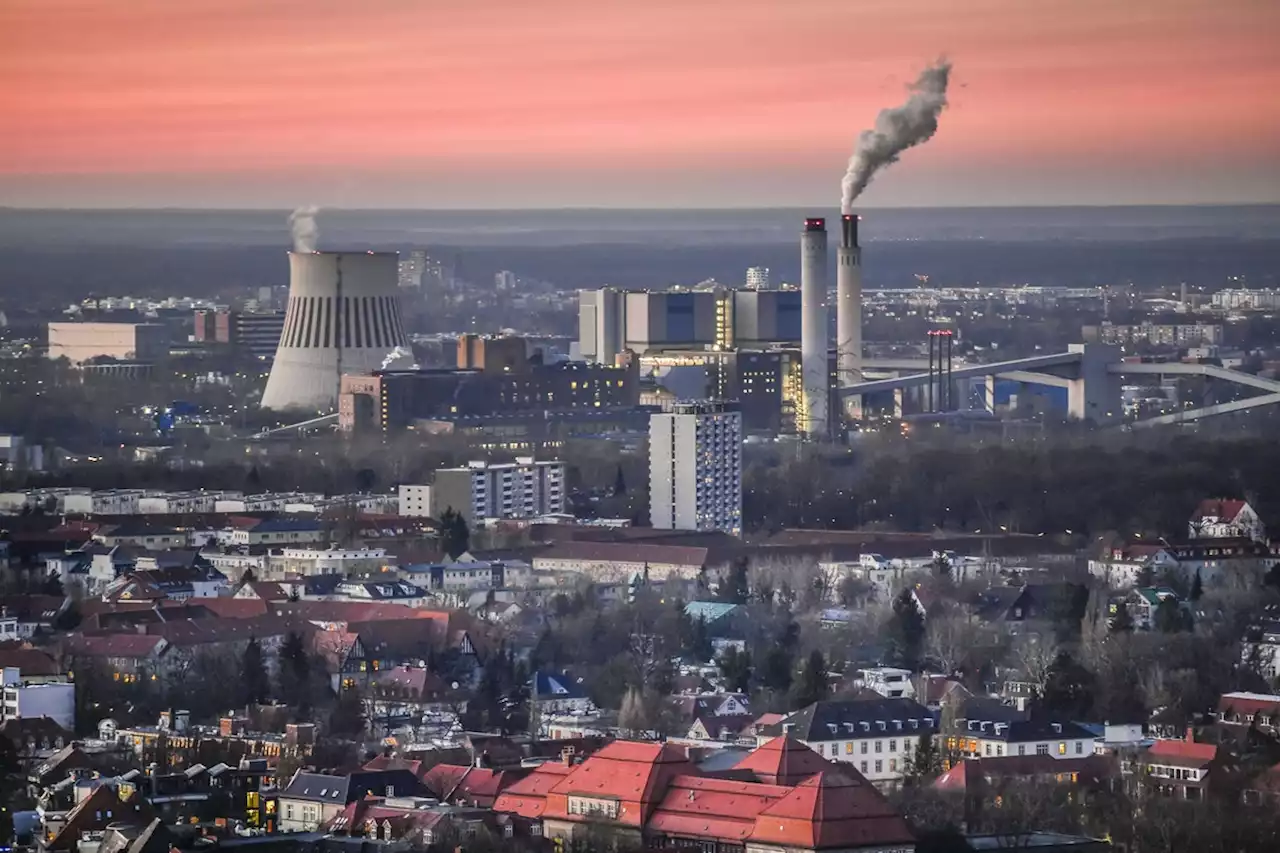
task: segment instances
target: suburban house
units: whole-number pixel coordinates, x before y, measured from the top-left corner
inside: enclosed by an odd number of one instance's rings
[[[531,676],[531,702],[539,715],[573,715],[588,714],[595,711],[595,706],[579,680],[566,673],[538,671]]]
[[[1181,599],[1175,591],[1167,587],[1144,587],[1133,590],[1126,600],[1126,605],[1132,617],[1135,629],[1146,631],[1156,630],[1160,628],[1156,615],[1162,605],[1173,610],[1174,617],[1182,619],[1183,607]]]
[[[1202,501],[1191,517],[1188,524],[1188,538],[1193,539],[1249,539],[1259,542],[1266,542],[1265,528],[1254,509],[1245,500],[1215,498]]]
[[[736,742],[740,736],[746,735],[754,742],[753,734],[750,730],[755,718],[750,710],[748,697],[744,694],[730,693],[707,693],[672,697],[671,702],[686,729],[683,736],[668,739],[677,742],[722,744],[726,742]]]
[[[1242,645],[1241,662],[1247,666],[1252,666],[1262,675],[1269,680],[1274,680],[1280,673],[1280,619],[1273,618],[1264,620],[1250,628]]]
[[[281,831],[290,832],[315,831],[343,813],[350,803],[370,797],[393,797],[416,796],[425,792],[421,782],[411,771],[403,769],[380,771],[360,771],[344,776],[298,771],[278,793],[278,809]]]
[[[1215,714],[1216,719],[1224,726],[1233,727],[1254,728],[1265,733],[1273,735],[1280,734],[1280,695],[1245,692],[1224,693],[1219,699]]]
[[[1157,573],[1178,568],[1178,562],[1167,545],[1150,543],[1130,543],[1114,547],[1102,558],[1088,560],[1089,573],[1114,589],[1128,589],[1136,586],[1145,572]]]
[[[1187,800],[1201,800],[1205,798],[1214,780],[1225,768],[1225,757],[1221,748],[1212,744],[1196,742],[1189,729],[1184,740],[1158,740],[1147,749],[1121,761],[1122,772],[1131,791],[1150,790],[1162,795]]]
[[[916,692],[911,670],[892,667],[875,667],[859,670],[853,682],[854,686],[870,690],[887,698],[901,698],[916,699]]]
[[[902,783],[908,759],[923,735],[931,737],[937,734],[937,720],[931,711],[912,698],[869,700],[823,700],[784,717],[779,723],[764,728],[763,738],[781,735],[793,737],[827,759],[853,765],[863,777],[879,788],[894,788]]]

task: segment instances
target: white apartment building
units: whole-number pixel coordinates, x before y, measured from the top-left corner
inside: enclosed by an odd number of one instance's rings
[[[358,573],[381,571],[389,562],[386,551],[380,548],[348,549],[323,549],[286,548],[270,555],[267,571],[271,578],[293,574],[305,576],[318,575],[339,575],[348,576]]]
[[[145,496],[138,500],[138,512],[144,514],[162,514],[207,513],[214,511],[217,502],[221,499],[235,499],[241,497],[239,492],[200,491],[165,493]]]
[[[430,491],[431,516],[438,517],[449,508],[461,513],[470,525],[487,518],[523,519],[564,512],[566,465],[560,461],[535,461],[534,457],[517,457],[513,463],[492,463],[476,460],[463,467],[437,470]]]
[[[69,494],[64,497],[62,509],[65,513],[80,514],[130,515],[138,514],[140,501],[148,495],[145,491],[133,489],[120,489],[78,494]]]
[[[652,415],[650,421],[650,520],[654,529],[717,530],[738,534],[742,526],[742,500],[741,469],[742,420],[736,404],[715,402],[677,403],[671,411]]]
[[[73,730],[75,723],[75,684],[64,682],[24,683],[18,667],[5,667],[3,671],[3,701],[0,705],[0,723],[12,719],[48,717],[65,729]]]
[[[400,485],[399,490],[399,500],[398,515],[406,517],[432,517],[431,485]]]
[[[770,288],[770,269],[767,267],[757,267],[749,267],[746,272],[745,283],[747,289],[758,290],[765,290]]]

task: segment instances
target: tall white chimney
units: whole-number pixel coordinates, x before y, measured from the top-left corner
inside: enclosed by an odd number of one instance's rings
[[[837,255],[837,292],[836,296],[837,328],[836,342],[838,387],[843,388],[862,382],[862,295],[861,252],[858,242],[858,217],[854,214],[843,214],[841,218],[841,235]],[[849,418],[861,417],[860,407],[853,398],[844,398],[842,407]]]
[[[829,374],[828,351],[827,286],[827,237],[824,218],[807,218],[804,223],[801,241],[801,296],[802,302],[801,333],[802,411],[798,426],[802,434],[810,438],[825,438],[829,433],[828,410],[828,380]]]

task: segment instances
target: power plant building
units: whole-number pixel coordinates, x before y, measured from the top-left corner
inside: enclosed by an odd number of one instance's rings
[[[650,524],[656,529],[718,531],[740,534],[742,526],[742,467],[741,462],[742,428],[741,414],[733,403],[681,403],[671,411],[651,415],[649,442],[650,466]]]
[[[294,252],[289,254],[291,275],[288,305],[282,334],[262,400],[263,408],[325,410],[337,404],[343,374],[365,374],[379,368],[389,351],[407,344],[401,321],[398,300],[398,261],[396,253],[370,253]]]
[[[123,361],[150,362],[168,355],[170,340],[169,330],[165,325],[154,323],[109,322],[50,322],[48,326],[48,357],[52,359],[67,358],[72,364],[79,365],[92,359],[107,358]]]
[[[701,349],[725,350],[737,347],[756,347],[800,342],[801,294],[795,290],[776,290],[622,291],[611,287],[579,292],[579,352],[585,360],[610,365],[624,350],[639,354],[656,351]]]

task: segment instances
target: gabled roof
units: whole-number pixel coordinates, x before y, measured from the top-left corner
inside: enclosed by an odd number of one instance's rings
[[[989,780],[1011,780],[1039,778],[1062,775],[1073,776],[1075,782],[1092,783],[1112,775],[1113,764],[1107,756],[1090,754],[1082,757],[1059,758],[1048,755],[1024,755],[975,758],[966,758],[941,775],[932,785],[937,790],[974,793]]]
[[[1237,499],[1211,498],[1202,500],[1191,517],[1193,521],[1199,521],[1208,518],[1215,518],[1223,522],[1233,522],[1248,505],[1246,501]]]
[[[491,807],[501,792],[523,774],[517,771],[504,771],[478,767],[441,764],[430,769],[422,777],[423,783],[431,793],[442,801],[453,803],[464,801],[468,804]]]
[[[1274,724],[1280,724],[1280,695],[1245,692],[1224,693],[1219,699],[1217,710],[1224,722],[1235,722],[1226,718],[1238,715],[1241,719],[1261,714],[1275,717]]]
[[[0,669],[8,667],[18,668],[23,677],[50,676],[61,674],[62,670],[52,656],[36,648],[16,648],[0,649]]]
[[[695,620],[701,619],[709,624],[731,615],[740,610],[740,605],[725,602],[703,601],[692,601],[685,605],[685,614]]]
[[[66,638],[64,646],[68,654],[75,656],[94,657],[129,658],[144,659],[153,657],[161,653],[167,646],[167,640],[157,635],[117,634],[89,636],[71,635]]]
[[[561,673],[538,671],[531,676],[531,683],[534,688],[534,697],[538,700],[571,700],[584,698],[588,695],[577,682],[577,679],[567,673]]]
[[[757,819],[751,839],[757,842],[817,849],[842,848],[913,843],[914,838],[906,822],[871,784],[851,769],[843,768],[814,776],[799,785],[786,796],[763,811]]]
[[[104,829],[111,823],[150,823],[155,817],[154,811],[139,791],[135,790],[126,797],[121,797],[115,785],[104,781],[68,813],[66,821],[45,847],[51,850],[75,850],[83,832]]]
[[[734,771],[749,772],[761,782],[773,785],[792,786],[815,774],[832,769],[833,765],[807,746],[790,736],[780,736],[771,739],[757,748],[733,767]]]

